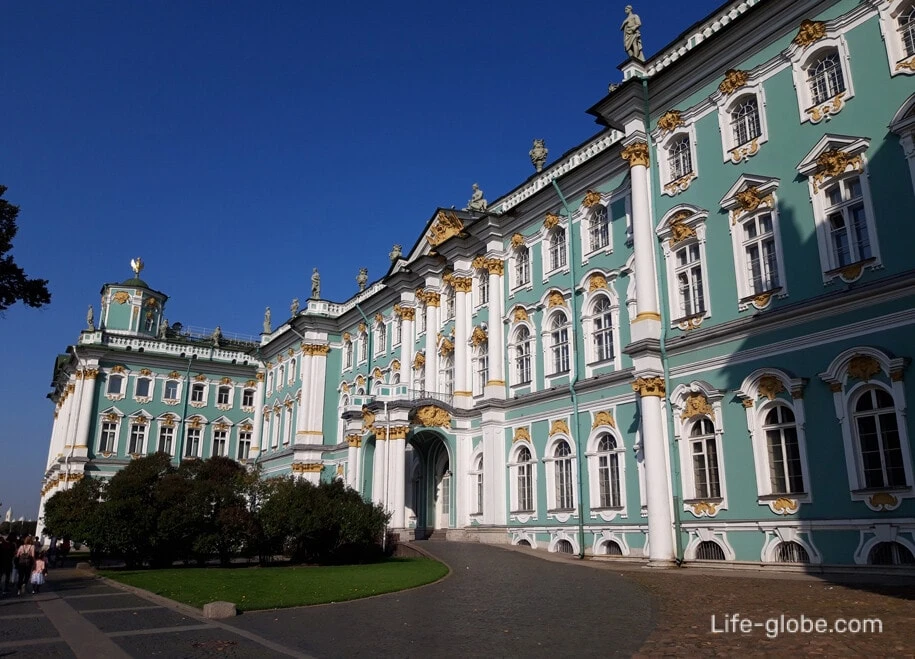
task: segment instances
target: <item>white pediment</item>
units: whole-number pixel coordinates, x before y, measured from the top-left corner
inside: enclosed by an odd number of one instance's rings
[[[796,170],[807,177],[821,166],[820,157],[831,152],[841,152],[850,157],[859,155],[866,151],[870,142],[869,138],[831,134],[825,134],[816,144],[813,148],[797,166]]]

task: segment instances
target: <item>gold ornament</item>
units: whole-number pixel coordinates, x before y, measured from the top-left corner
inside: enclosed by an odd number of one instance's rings
[[[549,435],[551,437],[556,434],[564,434],[570,437],[570,432],[568,424],[566,420],[562,419],[557,420],[553,421],[550,428]]]
[[[866,355],[856,354],[850,359],[847,371],[849,377],[856,378],[866,382],[881,371],[880,363],[873,357]]]
[[[676,110],[670,110],[662,115],[658,120],[657,125],[664,133],[672,132],[679,127],[685,125],[685,123],[681,117],[680,111]]]
[[[799,506],[797,501],[786,497],[780,497],[773,502],[772,507],[773,511],[781,515],[788,515],[797,512]]]
[[[598,411],[595,415],[592,427],[594,429],[600,426],[610,426],[608,427],[616,428],[615,420],[611,411]]]
[[[421,352],[417,352],[414,358],[413,365],[414,370],[418,370],[424,367],[425,363],[425,355]]]
[[[603,274],[596,273],[591,275],[589,279],[589,293],[600,289],[607,289],[608,287],[606,279]]]
[[[726,95],[730,95],[735,91],[745,86],[748,80],[749,76],[748,72],[734,69],[730,69],[726,71],[724,79],[719,85],[719,91]]]
[[[514,321],[517,322],[528,321],[529,317],[527,311],[522,307],[516,307],[513,314]]]
[[[531,442],[531,439],[529,429],[525,427],[520,427],[515,429],[512,442],[523,441]]]
[[[679,243],[690,238],[697,237],[696,230],[683,222],[682,216],[679,213],[669,224],[671,236],[669,240],[670,247],[674,247]]]
[[[450,415],[446,410],[434,405],[429,405],[418,408],[414,415],[414,420],[426,427],[449,427],[451,423],[451,419]]]
[[[471,334],[471,342],[473,346],[478,347],[484,343],[488,340],[487,332],[477,325],[473,330]]]
[[[705,415],[714,420],[714,410],[704,395],[697,393],[693,393],[685,400],[684,409],[681,415],[681,419],[691,419],[697,416]]]
[[[519,233],[514,233],[511,238],[511,243],[512,247],[517,248],[523,245],[525,241],[523,235]]]
[[[600,193],[590,190],[588,190],[583,200],[583,204],[586,208],[590,208],[596,205],[601,203],[602,199]]]
[[[775,376],[766,374],[762,376],[759,381],[758,390],[760,395],[765,397],[770,401],[774,400],[779,393],[785,392],[785,388],[780,379]]]
[[[436,220],[431,227],[427,236],[427,240],[431,246],[435,247],[452,237],[460,234],[463,229],[463,223],[454,212],[447,213],[441,209],[436,216]]]
[[[818,41],[826,36],[826,26],[824,22],[805,19],[800,25],[798,33],[792,41],[796,44],[802,47],[806,47]]]
[[[628,162],[630,167],[634,167],[639,166],[648,167],[650,162],[650,158],[648,146],[646,142],[637,141],[630,144],[621,151],[621,157]]]
[[[548,309],[556,306],[565,306],[565,300],[562,294],[558,291],[552,291],[548,297]]]
[[[545,229],[550,230],[560,224],[561,218],[559,215],[549,212],[546,216],[543,225]]]
[[[130,294],[125,291],[117,291],[113,296],[114,301],[119,304],[123,304],[127,302],[130,298]]]
[[[665,386],[663,378],[655,376],[645,378],[639,377],[632,384],[633,390],[643,396],[665,397]]]

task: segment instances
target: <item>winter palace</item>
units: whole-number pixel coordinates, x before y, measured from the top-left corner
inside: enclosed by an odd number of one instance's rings
[[[74,345],[56,359],[50,397],[56,408],[41,501],[84,476],[109,477],[136,456],[164,450],[177,462],[223,454],[260,469],[264,477],[289,475],[314,481],[339,478],[391,512],[391,530],[403,538],[428,536],[526,545],[548,551],[627,558],[661,566],[696,561],[751,565],[806,564],[806,569],[915,564],[915,476],[907,406],[915,397],[915,260],[915,0],[733,0],[696,24],[654,56],[643,60],[637,26],[627,34],[627,58],[608,93],[587,110],[599,126],[593,137],[549,163],[542,140],[530,152],[537,172],[488,204],[477,187],[465,210],[435,209],[408,250],[394,249],[388,273],[343,303],[321,299],[319,288],[282,323],[267,317],[259,340],[191,330],[165,322],[166,296],[140,278],[139,260],[133,278],[101,288],[101,303]]]

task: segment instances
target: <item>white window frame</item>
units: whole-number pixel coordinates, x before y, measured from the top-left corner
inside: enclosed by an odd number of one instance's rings
[[[149,418],[142,416],[130,417],[128,440],[128,455],[142,455],[147,453]],[[140,429],[138,436],[138,440],[140,444],[140,450],[131,452],[130,448],[134,441],[135,429]]]
[[[377,321],[374,329],[375,333],[374,354],[378,356],[385,354],[387,347],[387,328],[386,323],[383,321]]]
[[[724,393],[703,381],[693,381],[688,384],[681,384],[676,387],[670,398],[674,409],[674,430],[680,459],[683,497],[683,509],[696,517],[715,517],[719,511],[728,509],[727,482],[725,452],[722,400]],[[691,430],[696,422],[706,418],[713,427],[716,451],[720,497],[699,498],[694,478]],[[705,401],[703,412],[690,405],[691,400]]]
[[[150,375],[140,375],[135,378],[134,383],[134,400],[141,403],[146,403],[151,401],[154,395],[155,387],[155,378]],[[147,393],[145,396],[139,395],[138,390],[139,384],[142,379],[149,383]]]
[[[525,243],[518,246],[511,250],[511,260],[510,279],[512,291],[524,288],[532,289],[532,261],[531,257],[532,251],[531,247]],[[519,276],[523,259],[521,259],[521,254],[526,254],[526,279],[522,280]]]
[[[895,115],[889,129],[898,136],[901,147],[907,161],[912,182],[912,188],[915,193],[915,94],[912,94],[903,104]]]
[[[904,358],[892,358],[881,350],[865,346],[860,346],[845,351],[836,357],[825,372],[818,375],[832,390],[836,416],[840,423],[845,451],[848,481],[851,499],[855,501],[863,501],[872,511],[895,510],[904,499],[915,498],[912,459],[906,420],[906,397],[903,373],[906,365]],[[906,480],[906,487],[865,488],[861,466],[860,451],[854,417],[854,406],[861,391],[876,386],[883,388],[893,399]],[[878,366],[880,371],[868,374],[866,381],[854,366],[864,360]],[[876,496],[888,493],[890,498]]]
[[[228,409],[232,408],[234,388],[232,385],[221,384],[217,386],[217,397],[216,401],[217,407]],[[222,402],[221,398],[224,391],[225,391],[225,402]]]
[[[511,379],[512,387],[530,387],[532,392],[535,390],[536,376],[536,335],[533,327],[530,322],[519,322],[513,327],[510,335],[511,339],[508,346],[510,358],[509,361],[511,372]],[[521,347],[521,343],[518,336],[523,327],[528,333],[528,338],[527,342],[530,347],[528,356],[530,367],[530,379],[526,381],[522,381],[519,376],[517,349]]]
[[[508,461],[510,488],[510,520],[524,523],[537,518],[538,514],[538,457],[531,442],[524,440],[514,442],[511,448]],[[519,482],[520,470],[522,466],[530,466],[530,482],[531,502],[532,506],[530,510],[520,510],[520,501]],[[522,448],[527,449],[530,455],[530,462],[519,462],[519,454]]]
[[[805,47],[792,43],[788,51],[797,98],[800,121],[816,124],[840,112],[855,94],[851,71],[849,51],[844,35],[838,30],[831,28],[827,25],[827,36]],[[845,90],[832,98],[816,104],[810,87],[808,69],[816,62],[828,55],[829,51],[835,51],[841,68]]]
[[[230,457],[230,432],[229,428],[217,428],[215,423],[211,432],[211,442],[210,453],[211,457],[216,457],[217,455],[221,457]],[[223,452],[216,454],[217,441],[223,441]],[[217,437],[218,433],[221,437]]]
[[[796,513],[798,504],[812,502],[812,482],[810,477],[806,441],[806,416],[804,404],[804,389],[807,383],[805,379],[794,377],[782,370],[773,368],[763,368],[753,372],[746,377],[736,395],[742,402],[746,413],[747,425],[753,448],[755,473],[759,505],[767,505],[775,514],[786,515]],[[777,405],[785,406],[793,413],[799,453],[801,474],[805,491],[795,493],[773,492],[770,474],[770,460],[765,425],[766,416]],[[785,507],[785,498],[790,505]]]
[[[545,466],[545,470],[547,501],[547,517],[562,522],[578,517],[578,483],[577,456],[574,443],[570,437],[564,433],[557,433],[550,437],[542,461]],[[567,460],[570,479],[568,486],[570,498],[570,506],[559,508],[560,502],[557,498],[558,478],[557,463]],[[563,441],[570,449],[569,455],[564,457],[555,456],[558,448]]]
[[[470,463],[472,467],[468,474],[468,491],[470,494],[469,509],[471,518],[479,518],[483,516],[485,507],[485,466],[482,448],[480,448],[472,455]]]
[[[105,396],[108,400],[114,401],[124,399],[129,382],[128,373],[125,369],[121,371],[106,371]],[[111,384],[114,378],[118,378],[120,383],[118,392],[111,392]]]
[[[242,427],[240,427],[237,432],[237,437],[236,460],[242,463],[246,462],[250,457],[252,447],[253,435],[253,430],[246,430]]]
[[[712,306],[709,287],[708,259],[706,253],[706,223],[708,212],[689,205],[679,205],[670,210],[662,219],[657,228],[657,235],[662,241],[662,249],[665,259],[670,319],[671,327],[677,327],[683,330],[695,328],[712,315]],[[680,306],[679,286],[677,276],[677,252],[681,249],[687,247],[694,241],[699,245],[699,258],[702,276],[702,287],[704,306],[703,312],[684,316]],[[677,241],[673,230],[674,225],[686,227],[694,234]],[[686,218],[677,222],[678,217]]]
[[[617,371],[621,352],[621,345],[619,307],[619,299],[612,287],[612,278],[600,271],[607,281],[607,288],[599,288],[586,293],[583,305],[582,327],[585,333],[585,377],[591,377],[596,370],[610,367]],[[612,325],[610,329],[612,338],[611,347],[613,354],[613,359],[598,361],[597,348],[595,338],[597,316],[594,309],[601,299],[606,299],[609,304],[609,313]],[[591,272],[583,278],[580,289],[587,290]]]
[[[292,444],[294,433],[294,422],[293,417],[294,405],[285,403],[290,403],[290,399],[287,398],[284,402],[283,425],[283,445],[286,446]]]
[[[915,5],[911,0],[895,0],[891,2],[881,2],[878,10],[880,27],[885,45],[888,61],[890,76],[903,75],[915,75],[915,52],[907,54],[899,26],[899,17],[911,10]]]
[[[797,167],[798,172],[807,177],[815,223],[824,285],[836,279],[849,283],[858,280],[865,270],[874,270],[882,266],[874,209],[870,190],[867,160],[865,153],[869,145],[869,139],[850,137],[826,134]],[[867,220],[868,237],[872,256],[868,259],[841,266],[836,259],[827,215],[828,203],[826,192],[833,184],[842,182],[853,177],[858,177],[862,192],[862,201]],[[850,160],[844,171],[834,176],[824,175],[817,161],[822,154],[835,150],[841,151],[849,156]]]
[[[570,376],[575,358],[572,343],[573,330],[569,312],[565,307],[560,307],[550,311],[544,318],[541,344],[547,347],[544,356],[544,362],[545,378],[550,378]],[[563,345],[564,347],[565,370],[557,370],[557,361],[561,362],[563,358]],[[553,327],[560,314],[565,322],[558,328]],[[565,342],[557,341],[556,333],[565,333]]]
[[[695,130],[695,121],[691,120],[679,126],[662,137],[660,131],[656,131],[656,160],[658,164],[661,181],[661,194],[673,197],[687,190],[691,184],[699,175],[698,165],[697,140]],[[670,150],[683,139],[687,139],[689,148],[691,171],[682,177],[675,177],[669,162]]]
[[[194,427],[189,423],[186,424],[184,435],[184,445],[182,458],[200,458],[203,447],[203,432],[205,424],[202,421],[198,427]],[[191,436],[194,432],[196,436],[197,444],[193,452],[189,450],[191,447]]]
[[[755,156],[763,145],[768,142],[769,134],[767,119],[765,90],[761,81],[754,81],[747,84],[727,96],[720,94],[717,101],[719,129],[722,137],[722,152],[723,162],[730,162],[734,164],[745,162],[751,157]],[[756,98],[759,121],[760,133],[755,139],[743,144],[738,144],[734,134],[732,123],[732,113],[751,96]]]
[[[158,418],[156,438],[156,452],[164,452],[173,457],[176,444],[176,429],[178,425],[173,417]],[[168,440],[167,451],[159,451],[164,439]]]
[[[544,282],[552,275],[567,272],[569,267],[569,228],[564,220],[545,232],[541,245],[542,249],[543,278]],[[563,236],[561,245],[555,244],[560,240],[559,235]]]
[[[602,424],[593,428],[587,443],[586,455],[588,471],[590,511],[590,519],[599,519],[608,522],[618,517],[627,518],[626,477],[626,447],[620,434],[614,426]],[[619,493],[619,500],[618,505],[610,507],[602,507],[600,497],[600,458],[609,454],[599,450],[601,438],[608,435],[615,441],[616,447],[611,453],[617,456],[617,473]]]
[[[207,382],[195,382],[197,381],[191,383],[189,403],[191,407],[200,408],[205,407],[208,402],[208,393],[209,387]],[[202,391],[201,396],[199,400],[195,400],[195,393],[198,391]]]
[[[598,203],[590,208],[583,208],[580,214],[579,226],[582,243],[582,252],[585,262],[590,258],[603,253],[612,253],[613,249],[612,223],[610,215],[609,198],[607,203]],[[602,213],[606,227],[606,244],[595,246],[593,225]]]
[[[183,380],[179,378],[167,378],[163,384],[162,399],[165,404],[175,405],[182,399]],[[176,396],[172,398],[167,397],[169,385],[172,381],[176,385],[175,388]]]
[[[417,336],[423,335],[426,331],[427,321],[427,305],[424,303],[418,305],[416,312],[416,330]]]
[[[118,454],[121,428],[121,421],[124,415],[118,409],[112,408],[101,412],[98,418],[98,430],[95,445],[95,454]],[[108,432],[113,444],[104,450],[102,448],[102,437]],[[118,418],[108,418],[111,413]],[[114,427],[106,429],[109,425]]]

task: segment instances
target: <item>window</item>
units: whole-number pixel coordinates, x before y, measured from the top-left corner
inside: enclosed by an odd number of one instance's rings
[[[348,369],[353,366],[353,346],[352,341],[346,340],[344,344],[344,368]]]
[[[554,464],[555,505],[557,510],[574,510],[574,503],[572,473],[572,452],[568,442],[560,439],[554,450]]]
[[[117,422],[109,421],[104,421],[102,426],[99,443],[99,452],[106,453],[110,453],[115,451],[117,435],[117,430],[118,426]]]
[[[747,220],[742,223],[742,245],[747,271],[748,282],[750,287],[749,293],[756,295],[778,289],[780,285],[777,253],[771,213],[761,213]]]
[[[898,542],[879,542],[870,550],[868,558],[868,564],[875,565],[911,565],[915,564],[915,558],[910,550],[905,546]]]
[[[570,541],[564,539],[556,541],[555,550],[558,553],[571,554],[575,554],[574,548]]]
[[[591,213],[588,227],[588,231],[590,251],[593,252],[608,246],[610,241],[610,232],[607,208],[599,204],[596,209]]]
[[[592,330],[593,356],[594,362],[601,362],[614,360],[613,328],[610,301],[607,297],[599,296],[592,309]]]
[[[415,385],[419,392],[425,392],[426,385],[425,376],[425,366],[421,366],[416,370]]]
[[[135,392],[135,398],[146,398],[150,397],[151,385],[152,381],[150,378],[143,377],[136,379]]]
[[[164,399],[167,400],[174,401],[178,399],[179,382],[176,380],[166,380],[164,388]]]
[[[361,363],[362,362],[367,360],[368,350],[368,336],[366,332],[362,332],[359,337],[360,351],[360,355],[359,359]]]
[[[689,443],[692,456],[695,498],[701,499],[721,497],[716,439],[713,425],[710,420],[704,418],[697,421],[691,426]]]
[[[157,451],[171,454],[173,445],[174,435],[174,426],[160,426]]]
[[[276,381],[277,389],[281,388],[285,386],[285,370],[286,372],[285,366],[280,366],[278,370],[278,376]]]
[[[809,64],[806,71],[811,100],[813,105],[818,105],[831,100],[840,93],[845,91],[846,87],[838,50],[831,50]]]
[[[915,56],[915,4],[911,4],[908,8],[903,10],[898,19],[898,30],[903,46],[905,57],[911,57]]]
[[[906,487],[907,485],[895,406],[891,395],[881,388],[874,387],[865,390],[858,396],[854,406],[854,426],[858,446],[864,488],[883,488]]]
[[[452,356],[448,355],[441,358],[440,372],[441,392],[448,394],[452,394],[454,389],[454,361]]]
[[[741,98],[730,112],[730,119],[733,142],[735,146],[742,146],[760,137],[762,131],[760,118],[758,98],[754,95],[749,95]]]
[[[521,447],[518,451],[516,456],[517,468],[517,512],[530,512],[534,511],[533,484],[533,474],[534,464],[530,450],[526,447]]]
[[[382,354],[386,351],[387,337],[387,325],[383,322],[379,322],[377,325],[377,344],[375,350],[375,354]]]
[[[254,407],[255,391],[256,390],[249,388],[243,390],[242,401],[242,407]]]
[[[112,396],[120,396],[122,392],[122,388],[124,379],[121,375],[112,374],[108,376],[107,387],[107,395]]]
[[[703,267],[700,250],[700,245],[695,241],[675,251],[676,267],[675,273],[678,296],[680,317],[685,318],[703,314],[705,310]]]
[[[771,494],[796,494],[805,492],[800,450],[794,413],[787,405],[778,404],[766,412],[762,429],[765,436],[768,455],[770,490]]]
[[[201,383],[196,383],[192,385],[191,396],[191,403],[204,403],[205,385]]]
[[[213,439],[212,456],[227,456],[227,430],[215,430],[213,434]]]
[[[230,405],[230,395],[231,391],[230,387],[226,386],[222,386],[218,388],[217,397],[217,405]]]
[[[481,305],[487,304],[489,300],[489,272],[484,270],[478,274],[477,278],[478,298],[478,304]]]
[[[798,543],[793,541],[779,543],[775,550],[775,561],[779,563],[810,563],[810,558],[806,549]]]
[[[242,461],[249,459],[250,454],[252,433],[249,431],[243,431],[239,433],[239,437],[237,455],[237,460]]]
[[[474,505],[475,514],[479,515],[483,513],[484,489],[483,456],[479,455],[474,462],[474,466],[472,474],[474,489]]]
[[[155,319],[152,312],[147,312],[145,319],[145,332],[152,332],[155,326]]]
[[[566,247],[566,232],[564,228],[560,227],[555,227],[551,232],[549,238],[549,245],[548,249],[550,270],[553,271],[565,267],[567,262]]]
[[[721,561],[725,560],[725,555],[721,546],[717,543],[713,541],[701,541],[696,548],[696,559],[701,560],[712,560]]]
[[[186,435],[185,457],[196,457],[199,455],[201,431],[199,428],[188,427]]]
[[[444,294],[444,319],[445,321],[453,319],[455,316],[455,293],[453,288],[448,287]]]
[[[427,320],[426,314],[427,308],[425,304],[419,306],[417,313],[417,332],[421,333],[425,332],[426,328]]]
[[[553,315],[550,328],[552,375],[567,373],[570,367],[569,334],[568,320],[563,312],[558,312]]]
[[[515,338],[515,353],[514,357],[515,367],[516,384],[523,384],[530,383],[532,379],[531,352],[531,334],[527,327],[523,326],[517,330]]]
[[[825,211],[830,239],[831,258],[837,269],[872,258],[872,253],[868,228],[868,217],[865,209],[860,177],[856,176],[835,183],[825,189],[826,206]]]
[[[620,490],[620,471],[619,464],[620,454],[618,450],[616,441],[610,434],[605,433],[598,440],[597,453],[597,471],[599,496],[598,501],[599,506],[603,508],[619,507],[621,503]]]
[[[668,149],[668,154],[667,158],[670,180],[673,181],[686,177],[693,172],[692,159],[689,136],[685,136],[672,143]]]
[[[399,345],[402,341],[403,321],[401,317],[395,316],[393,323],[393,334],[392,341],[393,345]]]
[[[146,424],[137,422],[131,424],[129,442],[128,453],[134,455],[144,453],[146,430]]]
[[[604,543],[601,546],[604,555],[615,556],[620,556],[620,557],[624,555],[621,547],[619,543],[613,540],[609,540]]]
[[[478,393],[483,395],[487,383],[489,379],[489,369],[488,346],[488,342],[484,342],[480,345],[477,360],[477,373]]]
[[[290,359],[289,370],[289,375],[288,382],[291,386],[295,382],[296,376],[296,359]]]
[[[514,272],[515,286],[518,287],[528,284],[531,280],[530,259],[530,252],[528,247],[522,245],[515,250],[514,263]]]

